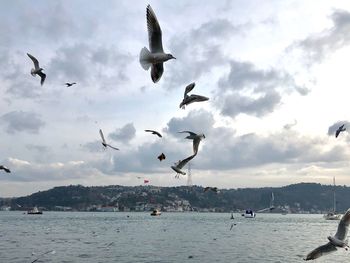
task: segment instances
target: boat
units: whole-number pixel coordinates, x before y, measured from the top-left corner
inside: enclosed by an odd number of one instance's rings
[[[241,215],[244,216],[246,218],[255,218],[256,215],[254,211],[250,209],[248,210],[246,210],[244,214]]]
[[[154,209],[150,215],[153,216],[160,216],[161,214],[161,212],[157,209],[155,209],[155,211]]]
[[[233,213],[231,213],[231,215],[230,219],[233,220],[234,218]]]
[[[36,206],[34,207],[32,208],[34,209],[27,211],[27,214],[41,214],[44,212],[40,211]]]
[[[341,214],[337,214],[336,211],[336,201],[335,184],[335,177],[333,177],[333,188],[334,186],[333,193],[333,211],[330,212],[324,215],[324,219],[329,220],[340,220],[342,216]]]

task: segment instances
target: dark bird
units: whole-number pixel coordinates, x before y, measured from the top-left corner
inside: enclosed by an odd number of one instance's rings
[[[194,94],[188,95],[189,92],[192,91],[195,86],[195,84],[194,82],[185,87],[184,98],[180,104],[179,107],[183,109],[185,109],[185,106],[190,104],[196,102],[206,101],[210,99],[204,96]]]
[[[205,187],[204,190],[204,192],[206,192],[210,190],[216,193],[219,193],[220,192],[217,187]]]
[[[106,148],[109,147],[115,150],[119,150],[119,149],[110,145],[106,143],[102,130],[101,129],[99,130],[102,141],[102,145]]]
[[[39,64],[38,60],[33,56],[31,54],[27,53],[28,57],[32,60],[34,64],[34,68],[31,69],[31,74],[32,76],[39,75],[41,79],[41,84],[42,86],[46,78],[46,74],[42,72],[43,70],[44,69],[40,67]]]
[[[146,129],[145,132],[150,132],[155,135],[156,135],[161,138],[162,136],[160,133],[154,130],[150,130]]]
[[[170,167],[176,172],[178,173],[176,175],[175,178],[179,178],[179,174],[186,175],[186,173],[181,170],[188,162],[196,156],[195,154],[193,155],[192,155],[182,160],[180,160],[172,166]]]
[[[2,165],[0,165],[0,170],[3,170],[7,173],[11,173],[10,169]]]
[[[336,130],[335,137],[337,138],[341,132],[345,131],[346,129],[345,127],[344,129],[344,124],[342,125]]]
[[[161,161],[165,159],[166,159],[166,157],[164,153],[162,153],[156,158],[160,159],[158,160]]]
[[[312,260],[335,251],[339,248],[343,248],[347,250],[348,250],[349,247],[347,239],[348,230],[350,222],[350,209],[348,209],[346,213],[343,216],[338,225],[337,233],[333,236],[329,236],[327,237],[329,241],[327,244],[320,246],[309,253],[304,260]]]
[[[141,65],[144,70],[148,70],[151,66],[151,78],[154,83],[158,82],[162,75],[164,70],[163,67],[163,63],[171,59],[175,59],[174,55],[164,53],[162,43],[162,32],[159,24],[155,14],[150,5],[148,5],[146,10],[146,14],[148,33],[149,45],[150,51],[145,46],[141,51],[139,60]]]
[[[203,134],[197,134],[193,132],[189,131],[181,131],[178,133],[189,133],[189,136],[188,136],[184,138],[193,140],[193,151],[195,155],[198,153],[198,149],[200,141],[204,138],[205,138],[205,135]]]
[[[70,87],[76,84],[75,82],[71,83],[67,83],[69,82],[65,83],[66,87]]]

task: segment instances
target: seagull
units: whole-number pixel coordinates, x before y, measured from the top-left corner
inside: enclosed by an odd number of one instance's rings
[[[320,257],[329,253],[333,252],[337,250],[337,248],[343,248],[347,250],[349,249],[349,247],[347,239],[348,230],[350,222],[350,210],[349,208],[340,221],[335,236],[329,236],[327,237],[329,241],[327,244],[320,246],[309,253],[304,260],[312,260]]]
[[[345,127],[344,129],[344,124],[342,125],[336,130],[335,137],[337,138],[341,132],[345,131],[346,129]]]
[[[31,75],[33,76],[37,75],[36,74],[40,76],[41,80],[41,84],[42,86],[46,78],[46,74],[42,72],[43,68],[40,67],[39,64],[38,60],[33,56],[31,54],[27,53],[28,57],[33,61],[34,65],[35,68],[32,68],[31,71]]]
[[[65,83],[66,87],[70,87],[76,84],[75,82],[71,83],[67,83],[69,82]]]
[[[155,135],[156,135],[161,138],[162,136],[159,132],[152,130],[147,130],[149,129],[145,130],[145,132],[150,132]]]
[[[197,154],[200,141],[204,138],[205,138],[205,135],[203,134],[197,134],[193,132],[189,131],[181,131],[178,133],[189,133],[190,135],[184,138],[188,139],[192,139],[193,141],[193,151],[195,155]]]
[[[10,169],[2,165],[0,165],[0,170],[3,170],[7,173],[11,173]]]
[[[204,96],[194,94],[188,95],[189,92],[192,91],[195,86],[195,84],[194,82],[185,87],[184,98],[180,104],[179,107],[183,109],[185,109],[185,106],[190,104],[194,102],[198,102],[205,101],[209,100],[209,98]]]
[[[158,160],[161,161],[165,159],[166,159],[166,157],[164,153],[162,153],[156,158],[160,159]]]
[[[205,187],[204,190],[204,192],[207,192],[209,190],[214,191],[212,192],[219,193],[220,192],[217,187]]]
[[[107,146],[115,150],[119,150],[119,149],[110,145],[106,143],[102,130],[101,129],[99,130],[102,141],[102,145],[106,148],[107,148]]]
[[[179,174],[186,175],[186,173],[181,170],[188,162],[196,156],[196,154],[195,154],[193,155],[192,155],[183,160],[180,160],[172,166],[170,167],[176,172],[178,173],[176,175],[175,178],[179,178]]]
[[[164,71],[163,66],[163,62],[167,61],[171,59],[176,59],[172,54],[168,54],[164,53],[162,43],[162,34],[161,29],[155,14],[150,5],[148,5],[146,11],[147,26],[148,30],[149,45],[150,51],[145,47],[141,49],[140,56],[139,60],[141,65],[144,70],[148,70],[151,66],[151,77],[153,82],[155,83],[159,81]]]

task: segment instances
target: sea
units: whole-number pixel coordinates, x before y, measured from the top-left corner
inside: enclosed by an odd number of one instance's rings
[[[0,215],[0,263],[54,262],[65,263],[81,262],[88,263],[99,263],[116,262],[120,263],[155,262],[233,262],[246,263],[259,262],[303,262],[303,258],[316,247],[328,242],[327,236],[336,232],[338,221],[328,221],[323,219],[322,215],[317,214],[257,214],[256,218],[251,219],[245,218],[238,214],[233,214],[235,219],[230,219],[231,213],[202,213],[194,212],[176,213],[164,212],[159,216],[154,217],[148,212],[45,212],[41,215],[28,215],[18,211],[2,211]],[[319,258],[314,262],[350,262],[350,252],[340,249],[332,254]]]

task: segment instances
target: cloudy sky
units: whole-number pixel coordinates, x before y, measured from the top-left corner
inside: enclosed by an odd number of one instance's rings
[[[192,179],[195,184],[227,188],[277,186],[301,182],[316,182],[330,184],[334,175],[338,184],[350,185],[350,135],[345,131],[335,140],[334,133],[338,126],[345,123],[350,131],[350,88],[349,84],[350,32],[350,1],[251,0],[215,1],[211,0],[149,1],[114,1],[110,0],[90,2],[81,0],[37,1],[35,5],[25,0],[1,2],[0,15],[0,162],[12,170],[12,174],[0,173],[0,196],[19,196],[61,185],[77,184],[88,185],[138,185],[144,183],[137,176],[148,178],[153,185],[170,186],[186,184],[186,176],[176,180],[170,166],[175,162],[192,154],[192,144],[177,131],[188,130],[206,135],[200,146],[199,153],[192,161]],[[145,12],[148,3],[153,7],[162,29],[164,50],[174,55],[178,59],[165,62],[162,79],[154,85],[147,71],[139,65],[139,52],[148,42]],[[192,82],[197,82],[193,93],[208,96],[210,101],[190,105],[183,110],[179,108],[185,86]],[[42,87],[38,78],[30,75],[32,63],[25,53],[29,53],[38,58],[47,75],[46,83]],[[98,131],[101,127],[109,142],[121,151],[102,150]],[[156,129],[164,135],[162,139],[144,132],[144,129]],[[168,158],[160,163],[156,158],[163,151]],[[76,86],[66,88],[64,82],[77,82]]]

